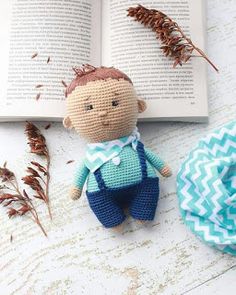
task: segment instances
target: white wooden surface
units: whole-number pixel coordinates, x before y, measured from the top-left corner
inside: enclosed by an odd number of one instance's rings
[[[147,226],[140,226],[128,218],[123,234],[116,234],[101,227],[90,210],[85,195],[77,202],[73,202],[68,199],[67,194],[75,164],[65,165],[68,160],[79,160],[83,154],[84,144],[76,134],[65,131],[61,124],[54,124],[45,133],[48,140],[52,156],[52,168],[51,201],[53,213],[53,223],[49,222],[45,208],[41,206],[41,216],[49,235],[48,239],[44,238],[36,226],[26,219],[8,220],[4,210],[0,209],[0,293],[4,295],[79,294],[186,294],[190,295],[201,294],[235,294],[236,286],[236,258],[218,252],[202,244],[184,226],[179,215],[175,185],[175,176],[180,164],[188,152],[200,138],[209,131],[235,118],[236,112],[236,35],[235,31],[236,19],[236,0],[208,0],[208,45],[210,57],[216,62],[220,69],[220,76],[209,68],[209,85],[210,119],[209,125],[202,125],[182,123],[160,123],[140,124],[143,140],[149,147],[158,152],[171,164],[175,175],[170,179],[161,179],[161,192],[158,210],[155,221]],[[22,123],[0,124],[0,163],[8,159],[9,166],[21,175],[24,167],[30,159],[30,155],[25,158],[27,151]],[[14,241],[10,243],[11,233]],[[38,124],[43,127],[45,123]]]

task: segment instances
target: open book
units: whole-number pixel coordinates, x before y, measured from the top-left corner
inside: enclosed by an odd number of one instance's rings
[[[31,119],[32,120],[61,120],[65,113],[65,103],[64,88],[61,81],[68,83],[72,80],[74,74],[72,70],[72,66],[79,66],[84,63],[89,63],[95,66],[113,66],[125,72],[132,80],[139,96],[147,100],[148,107],[140,119],[152,120],[205,121],[208,115],[206,62],[200,58],[194,58],[182,67],[172,68],[173,61],[164,57],[160,49],[160,43],[155,38],[155,33],[127,16],[127,9],[138,4],[135,0],[41,0],[9,0],[0,2],[0,36],[1,40],[0,71],[0,121],[7,121]],[[184,31],[200,48],[205,49],[204,0],[158,0],[154,1],[142,0],[142,5],[147,7],[161,10],[177,21]]]

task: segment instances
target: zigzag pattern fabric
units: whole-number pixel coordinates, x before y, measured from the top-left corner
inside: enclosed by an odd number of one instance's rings
[[[177,191],[181,215],[186,225],[202,240],[208,244],[222,251],[236,256],[236,121],[234,121],[204,138],[200,141],[198,145],[189,155],[183,164],[177,176]]]

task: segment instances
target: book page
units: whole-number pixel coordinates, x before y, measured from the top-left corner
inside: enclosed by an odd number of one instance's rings
[[[79,66],[84,63],[100,64],[101,52],[100,36],[101,22],[101,2],[97,0],[11,0],[4,4],[0,4],[0,21],[2,25],[0,29],[0,34],[4,50],[0,58],[3,65],[1,70],[0,117],[18,117],[59,118],[63,117],[65,110],[65,101],[64,92],[65,88],[61,82],[63,80],[68,84],[74,76],[72,69],[73,66]]]
[[[208,116],[206,65],[202,58],[192,58],[191,61],[181,67],[173,68],[173,61],[165,57],[160,49],[161,45],[160,41],[156,39],[155,33],[130,17],[127,17],[127,9],[131,6],[137,7],[137,1],[133,0],[129,0],[125,1],[121,0],[110,0],[108,1],[103,1],[102,36],[102,59],[103,65],[116,67],[128,74],[132,80],[139,96],[146,99],[148,106],[147,111],[140,117],[146,119],[164,119],[183,120],[193,118],[193,120],[200,120]],[[141,4],[147,8],[161,10],[176,21],[182,28],[188,37],[191,36],[193,42],[204,51],[205,43],[204,5],[202,0],[157,0],[155,1],[143,0]]]

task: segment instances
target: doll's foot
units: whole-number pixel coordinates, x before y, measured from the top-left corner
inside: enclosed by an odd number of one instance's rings
[[[118,233],[121,233],[123,230],[123,223],[119,225],[112,228],[112,230]]]

